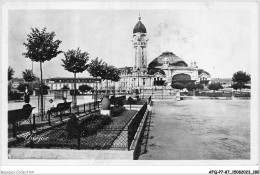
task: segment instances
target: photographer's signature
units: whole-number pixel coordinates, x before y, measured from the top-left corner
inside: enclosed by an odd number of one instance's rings
[[[34,141],[32,142],[37,143],[43,140],[48,140],[48,139],[46,136],[45,138],[42,136],[36,136],[28,134],[27,136],[26,134],[25,140],[28,141]]]

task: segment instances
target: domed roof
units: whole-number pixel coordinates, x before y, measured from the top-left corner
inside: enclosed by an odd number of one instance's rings
[[[162,69],[156,68],[148,68],[148,74],[153,75],[157,73],[157,72],[163,75],[165,75],[165,73]]]
[[[139,17],[139,21],[138,22],[135,26],[133,30],[133,33],[138,33],[138,32],[142,33],[146,33],[146,29],[144,25],[141,21],[141,17]]]
[[[161,55],[156,58],[150,63],[148,67],[150,68],[154,68],[159,67],[163,65],[163,61],[165,60],[169,61],[169,65],[172,66],[186,67],[188,66],[186,62],[182,59],[171,52],[163,52]]]

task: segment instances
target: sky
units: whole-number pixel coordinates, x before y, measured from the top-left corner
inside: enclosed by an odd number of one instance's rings
[[[149,39],[147,47],[148,63],[166,51],[172,52],[183,59],[188,65],[192,60],[196,61],[198,66],[211,74],[213,78],[231,78],[234,72],[241,70],[250,73],[250,64],[252,32],[251,28],[252,18],[249,10],[241,8],[237,9],[231,7],[225,9],[212,7],[209,3],[201,3],[201,8],[197,9],[161,9],[147,10],[143,9],[135,10],[120,10],[116,9],[104,10],[8,10],[8,65],[13,68],[15,72],[14,77],[22,77],[22,71],[32,68],[32,63],[30,59],[26,58],[21,54],[27,51],[23,43],[26,42],[27,36],[31,31],[30,27],[41,29],[46,27],[48,32],[54,31],[56,35],[55,39],[61,39],[60,50],[65,51],[78,48],[89,53],[90,59],[100,58],[109,64],[117,67],[134,66],[134,51],[131,41],[134,27],[138,20],[139,12],[141,15],[141,20],[147,30],[147,35]],[[60,77],[73,77],[73,74],[67,71],[61,66],[64,55],[60,54],[50,61],[43,62],[43,78]],[[40,77],[39,63],[35,62],[33,65],[33,70],[36,76]],[[87,71],[78,75],[78,77],[84,77],[89,76]]]

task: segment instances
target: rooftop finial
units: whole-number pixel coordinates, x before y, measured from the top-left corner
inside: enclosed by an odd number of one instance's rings
[[[139,18],[138,16],[139,22],[141,20],[141,16],[139,12]]]

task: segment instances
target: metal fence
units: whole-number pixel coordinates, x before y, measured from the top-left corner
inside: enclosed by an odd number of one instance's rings
[[[175,99],[176,97],[176,90],[172,89],[168,89],[164,88],[166,89],[142,89],[140,96],[141,98],[146,99],[150,97],[150,95],[152,99],[162,99],[160,100],[169,99]]]
[[[52,148],[75,149],[93,149],[102,150],[114,148],[117,149],[127,149],[127,135],[121,135],[121,133],[127,131],[122,128],[118,128],[114,127],[112,128],[96,129],[92,129],[92,130],[88,128],[87,130],[82,129],[78,129],[75,134],[75,137],[68,137],[68,131],[64,128],[54,128],[42,134],[33,136],[25,143],[24,147],[39,148]]]
[[[251,93],[249,92],[242,92],[236,91],[232,92],[230,91],[214,92],[202,92],[204,91],[200,92],[196,91],[194,93],[192,92],[181,92],[180,95],[183,96],[195,96],[193,95],[197,96],[212,97],[233,97],[231,96],[236,97],[251,97]]]
[[[115,127],[104,126],[103,128],[90,128],[86,129],[78,128],[75,132],[75,136],[70,138],[66,129],[66,123],[58,127],[52,128],[43,133],[39,134],[32,134],[26,142],[22,145],[26,147],[37,148],[52,148],[87,149],[125,149],[130,150],[130,147],[133,141],[138,128],[140,124],[147,109],[147,101],[141,108],[125,126]]]
[[[63,112],[53,116],[51,115],[47,115],[47,111],[43,118],[42,119],[41,115],[36,114],[32,114],[28,119],[27,121],[20,121],[16,123],[16,125],[17,135],[34,130],[38,129],[39,130],[46,128],[46,126],[53,126],[57,124],[57,123],[61,123],[67,120],[68,120],[68,118],[69,114],[74,113],[79,115],[84,113],[84,115],[88,115],[97,111],[100,109],[100,101],[96,101],[98,102],[85,103],[85,104],[78,105],[75,107],[70,107],[68,110],[64,111]],[[9,125],[8,128],[8,138],[12,137],[12,127],[14,126]]]
[[[131,144],[134,139],[135,135],[140,124],[147,109],[147,102],[145,102],[145,103],[135,116],[133,118],[130,122],[128,126],[128,149],[130,149]]]
[[[239,92],[237,91],[233,93],[234,95],[234,97],[251,97],[251,92]]]

